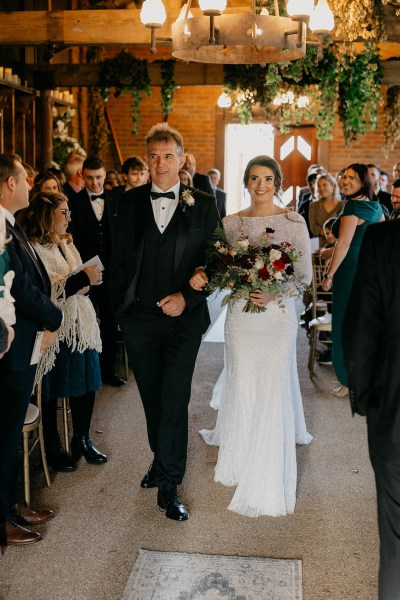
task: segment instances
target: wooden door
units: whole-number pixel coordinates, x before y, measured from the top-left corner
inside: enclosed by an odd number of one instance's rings
[[[281,166],[283,177],[284,201],[287,206],[296,207],[296,200],[299,189],[307,184],[307,170],[309,165],[317,162],[318,146],[315,127],[310,125],[295,127],[287,134],[276,134],[274,140],[274,156]]]

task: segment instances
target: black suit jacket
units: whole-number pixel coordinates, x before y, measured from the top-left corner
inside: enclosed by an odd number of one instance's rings
[[[207,175],[199,173],[196,172],[193,176],[193,187],[198,190],[205,192],[209,194],[214,195],[214,191],[213,191],[209,177]]]
[[[110,194],[104,189],[104,211],[101,221],[99,222],[93,210],[88,192],[85,188],[70,199],[69,204],[71,212],[71,221],[69,229],[72,234],[75,246],[76,246],[84,263],[98,254],[106,269],[109,263],[110,245],[110,237],[109,224],[107,216],[107,204],[110,199]]]
[[[358,267],[344,320],[342,335],[345,361],[349,376],[350,398],[353,411],[363,415],[368,415],[369,426],[373,428],[378,436],[382,436],[389,441],[400,442],[400,322],[399,314],[400,298],[400,219],[371,225],[366,229],[359,257]]]
[[[226,193],[220,188],[218,187],[214,189],[214,193],[216,197],[217,206],[221,220],[222,219],[226,216]]]
[[[192,290],[188,282],[195,268],[205,264],[206,249],[213,236],[216,227],[220,223],[214,197],[181,185],[180,193],[186,189],[190,189],[195,202],[194,206],[188,207],[183,211],[179,204],[177,208],[179,221],[175,247],[173,274],[174,292],[182,292],[187,306],[179,318],[194,334],[203,333],[210,323],[205,293]],[[110,286],[111,300],[118,319],[127,315],[136,300],[136,290],[142,266],[144,243],[147,228],[154,218],[150,197],[151,183],[125,192],[124,202],[120,204],[118,218],[118,235],[113,241],[110,271]]]
[[[6,222],[7,235],[13,237],[7,245],[7,250],[10,260],[10,269],[15,272],[11,293],[15,300],[16,323],[13,327],[15,331],[15,337],[10,349],[0,362],[0,377],[2,377],[1,371],[22,371],[28,369],[37,332],[45,328],[54,331],[62,324],[62,311],[50,301],[51,287],[50,281],[45,268],[39,257],[35,260],[22,241],[21,236],[10,223]]]
[[[69,199],[76,195],[79,192],[76,192],[74,188],[67,182],[66,182],[63,187],[63,192],[67,197]]]

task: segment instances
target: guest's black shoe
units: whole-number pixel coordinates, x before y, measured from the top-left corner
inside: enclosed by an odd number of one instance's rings
[[[47,462],[49,466],[53,471],[62,472],[73,472],[77,470],[77,466],[76,461],[67,454],[62,446],[60,444],[47,449],[46,450],[46,454]]]
[[[156,479],[157,475],[157,468],[154,461],[153,461],[150,466],[148,471],[141,481],[140,486],[145,489],[148,489],[157,487]]]
[[[79,460],[83,456],[87,463],[100,465],[106,463],[108,459],[106,455],[98,451],[93,445],[91,438],[87,435],[73,435],[71,442],[71,456],[75,461]]]
[[[167,518],[178,521],[185,521],[189,518],[189,514],[186,508],[180,500],[176,488],[171,490],[159,490],[157,497],[157,503],[160,508],[164,510]]]
[[[121,387],[126,384],[126,381],[119,377],[114,373],[115,374],[112,374],[107,376],[103,376],[102,379],[103,385],[108,385],[114,387]]]

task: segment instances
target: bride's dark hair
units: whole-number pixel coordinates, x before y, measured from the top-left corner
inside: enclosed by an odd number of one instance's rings
[[[254,166],[261,166],[266,167],[272,170],[274,174],[275,194],[280,198],[282,191],[282,174],[280,166],[275,159],[266,155],[260,155],[255,157],[249,161],[244,172],[243,178],[244,186],[247,188],[251,168]]]

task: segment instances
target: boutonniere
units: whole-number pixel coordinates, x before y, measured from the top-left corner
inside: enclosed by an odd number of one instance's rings
[[[186,208],[194,206],[195,202],[195,200],[192,195],[190,189],[185,189],[180,196],[179,202],[183,212],[185,212]]]

